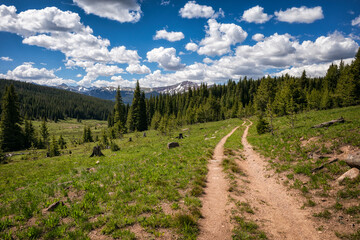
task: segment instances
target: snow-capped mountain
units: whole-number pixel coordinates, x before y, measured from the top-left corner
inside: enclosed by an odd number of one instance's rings
[[[184,92],[188,91],[189,88],[198,88],[198,84],[195,83],[190,81],[183,81],[183,82],[169,86],[162,87],[152,88],[152,91],[159,92],[157,93],[175,94]]]
[[[63,89],[69,91],[76,92],[91,96],[96,97],[107,100],[115,100],[115,98],[117,87],[92,87],[88,88],[80,86],[69,86],[65,84],[61,84],[55,88]],[[156,96],[160,94],[175,94],[185,92],[190,88],[199,88],[198,84],[189,81],[185,81],[180,83],[169,86],[162,87],[148,88],[141,88],[145,93],[145,95],[148,99],[151,95]],[[125,87],[127,88],[121,88],[121,95],[125,104],[129,103],[130,104],[132,100],[133,96],[134,88]]]

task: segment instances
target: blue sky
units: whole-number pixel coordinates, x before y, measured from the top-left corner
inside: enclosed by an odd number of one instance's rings
[[[0,7],[0,77],[49,85],[58,85],[64,83],[69,85],[96,86],[133,86],[138,79],[141,86],[151,87],[169,85],[188,80],[196,82],[223,83],[230,79],[237,80],[245,76],[258,78],[268,74],[275,75],[289,74],[298,76],[305,69],[309,76],[323,76],[331,62],[338,63],[342,58],[347,64],[351,62],[360,45],[360,0],[337,1],[333,0],[315,1],[227,1],[202,0],[194,1],[156,0],[36,0],[32,1],[14,0],[2,0]]]

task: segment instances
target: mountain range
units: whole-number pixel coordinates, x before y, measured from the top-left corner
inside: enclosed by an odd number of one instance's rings
[[[114,101],[116,93],[117,87],[92,87],[88,88],[81,86],[69,86],[65,84],[60,85],[56,86],[56,88],[70,91],[107,100],[111,100]],[[175,94],[187,91],[190,88],[198,88],[199,86],[198,84],[190,81],[183,81],[183,82],[176,84],[168,86],[151,88],[141,88],[141,90],[145,92],[146,99],[152,96],[157,96],[160,94]],[[123,100],[125,104],[131,104],[133,96],[134,88],[126,87],[121,87],[120,91]]]

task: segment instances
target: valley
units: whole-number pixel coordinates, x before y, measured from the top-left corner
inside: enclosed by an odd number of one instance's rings
[[[217,171],[224,171],[225,177],[220,186],[225,192],[219,196],[225,197],[223,215],[228,225],[228,239],[294,239],[299,234],[295,230],[299,224],[306,224],[307,234],[314,239],[357,239],[360,214],[358,210],[358,190],[359,178],[345,182],[339,186],[334,185],[336,178],[349,169],[342,161],[328,166],[314,175],[308,175],[307,170],[319,165],[328,159],[298,158],[291,151],[316,151],[317,147],[327,154],[340,154],[343,148],[359,149],[358,136],[351,133],[360,129],[359,106],[300,114],[297,121],[299,127],[292,129],[285,117],[277,119],[274,123],[276,129],[274,137],[269,133],[259,136],[254,127],[257,123],[257,118],[251,118],[253,125],[247,120],[233,119],[222,121],[184,126],[167,135],[153,130],[146,131],[146,137],[139,133],[129,133],[118,139],[113,140],[120,147],[120,151],[102,150],[105,156],[90,158],[91,148],[98,143],[79,143],[84,125],[90,126],[95,140],[101,135],[101,129],[106,126],[106,122],[85,120],[80,123],[74,120],[47,123],[50,133],[62,133],[67,143],[67,149],[61,150],[61,156],[45,158],[45,150],[22,151],[8,159],[8,164],[1,164],[1,238],[40,238],[141,239],[176,239],[180,238],[201,239],[217,239],[212,235],[206,235],[205,223],[216,212],[212,210],[206,213],[208,189],[211,185],[211,164],[217,159]],[[342,115],[348,123],[335,125],[327,129],[311,130],[310,126]],[[224,158],[214,158],[216,144],[232,130],[236,130],[224,143]],[[311,150],[307,146],[295,148],[294,142],[299,142],[316,137],[320,140],[312,143]],[[166,143],[176,140],[181,146],[174,149],[166,149]],[[248,140],[258,153],[252,152],[246,140],[246,134],[249,130]],[[60,203],[54,210],[48,210],[49,205]],[[253,162],[252,157],[260,153],[264,155]],[[174,139],[179,132],[183,133],[184,139]],[[326,144],[326,152],[323,145],[325,141],[332,144]],[[294,149],[277,152],[284,148]],[[283,155],[290,158],[282,160]],[[281,147],[272,145],[281,143]]]

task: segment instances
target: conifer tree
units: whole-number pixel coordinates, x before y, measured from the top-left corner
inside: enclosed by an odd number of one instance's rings
[[[143,91],[141,94],[139,105],[139,122],[137,126],[137,130],[140,131],[144,131],[148,129],[147,114],[146,115],[147,111],[146,106],[145,94]]]
[[[58,140],[58,144],[60,148],[61,149],[65,149],[66,147],[66,142],[64,138],[63,138],[61,134]]]
[[[125,115],[125,106],[122,99],[120,89],[120,87],[118,86],[116,94],[114,112],[114,125],[116,130],[119,134],[124,133],[126,132],[125,125],[126,118]]]
[[[56,141],[55,136],[52,136],[52,138],[49,148],[49,155],[50,157],[59,156],[60,154],[58,142]]]
[[[30,119],[29,120],[27,114],[25,117],[24,138],[24,146],[25,148],[29,148],[35,145],[36,145],[35,136],[35,130],[32,123]]]
[[[84,128],[83,137],[83,141],[86,142],[93,142],[93,139],[91,131],[90,126],[89,127],[85,126]]]
[[[18,150],[22,149],[23,145],[23,133],[20,125],[22,121],[20,114],[19,107],[18,98],[13,85],[5,87],[5,92],[2,99],[2,108],[0,128],[0,139],[1,149],[4,151],[11,151]]]
[[[342,107],[354,105],[356,102],[356,86],[353,75],[352,76],[350,66],[346,65],[343,69],[340,74],[340,76],[337,85],[336,91],[336,95],[338,98],[338,102]]]
[[[127,121],[127,126],[128,130],[133,131],[142,131],[147,130],[147,122],[146,109],[145,94],[142,94],[140,88],[139,82],[137,81],[136,87],[134,93],[133,101],[128,114]]]
[[[45,117],[42,122],[42,124],[40,128],[40,133],[41,137],[40,142],[40,146],[38,147],[42,148],[46,148],[49,144],[49,132],[47,127]]]

